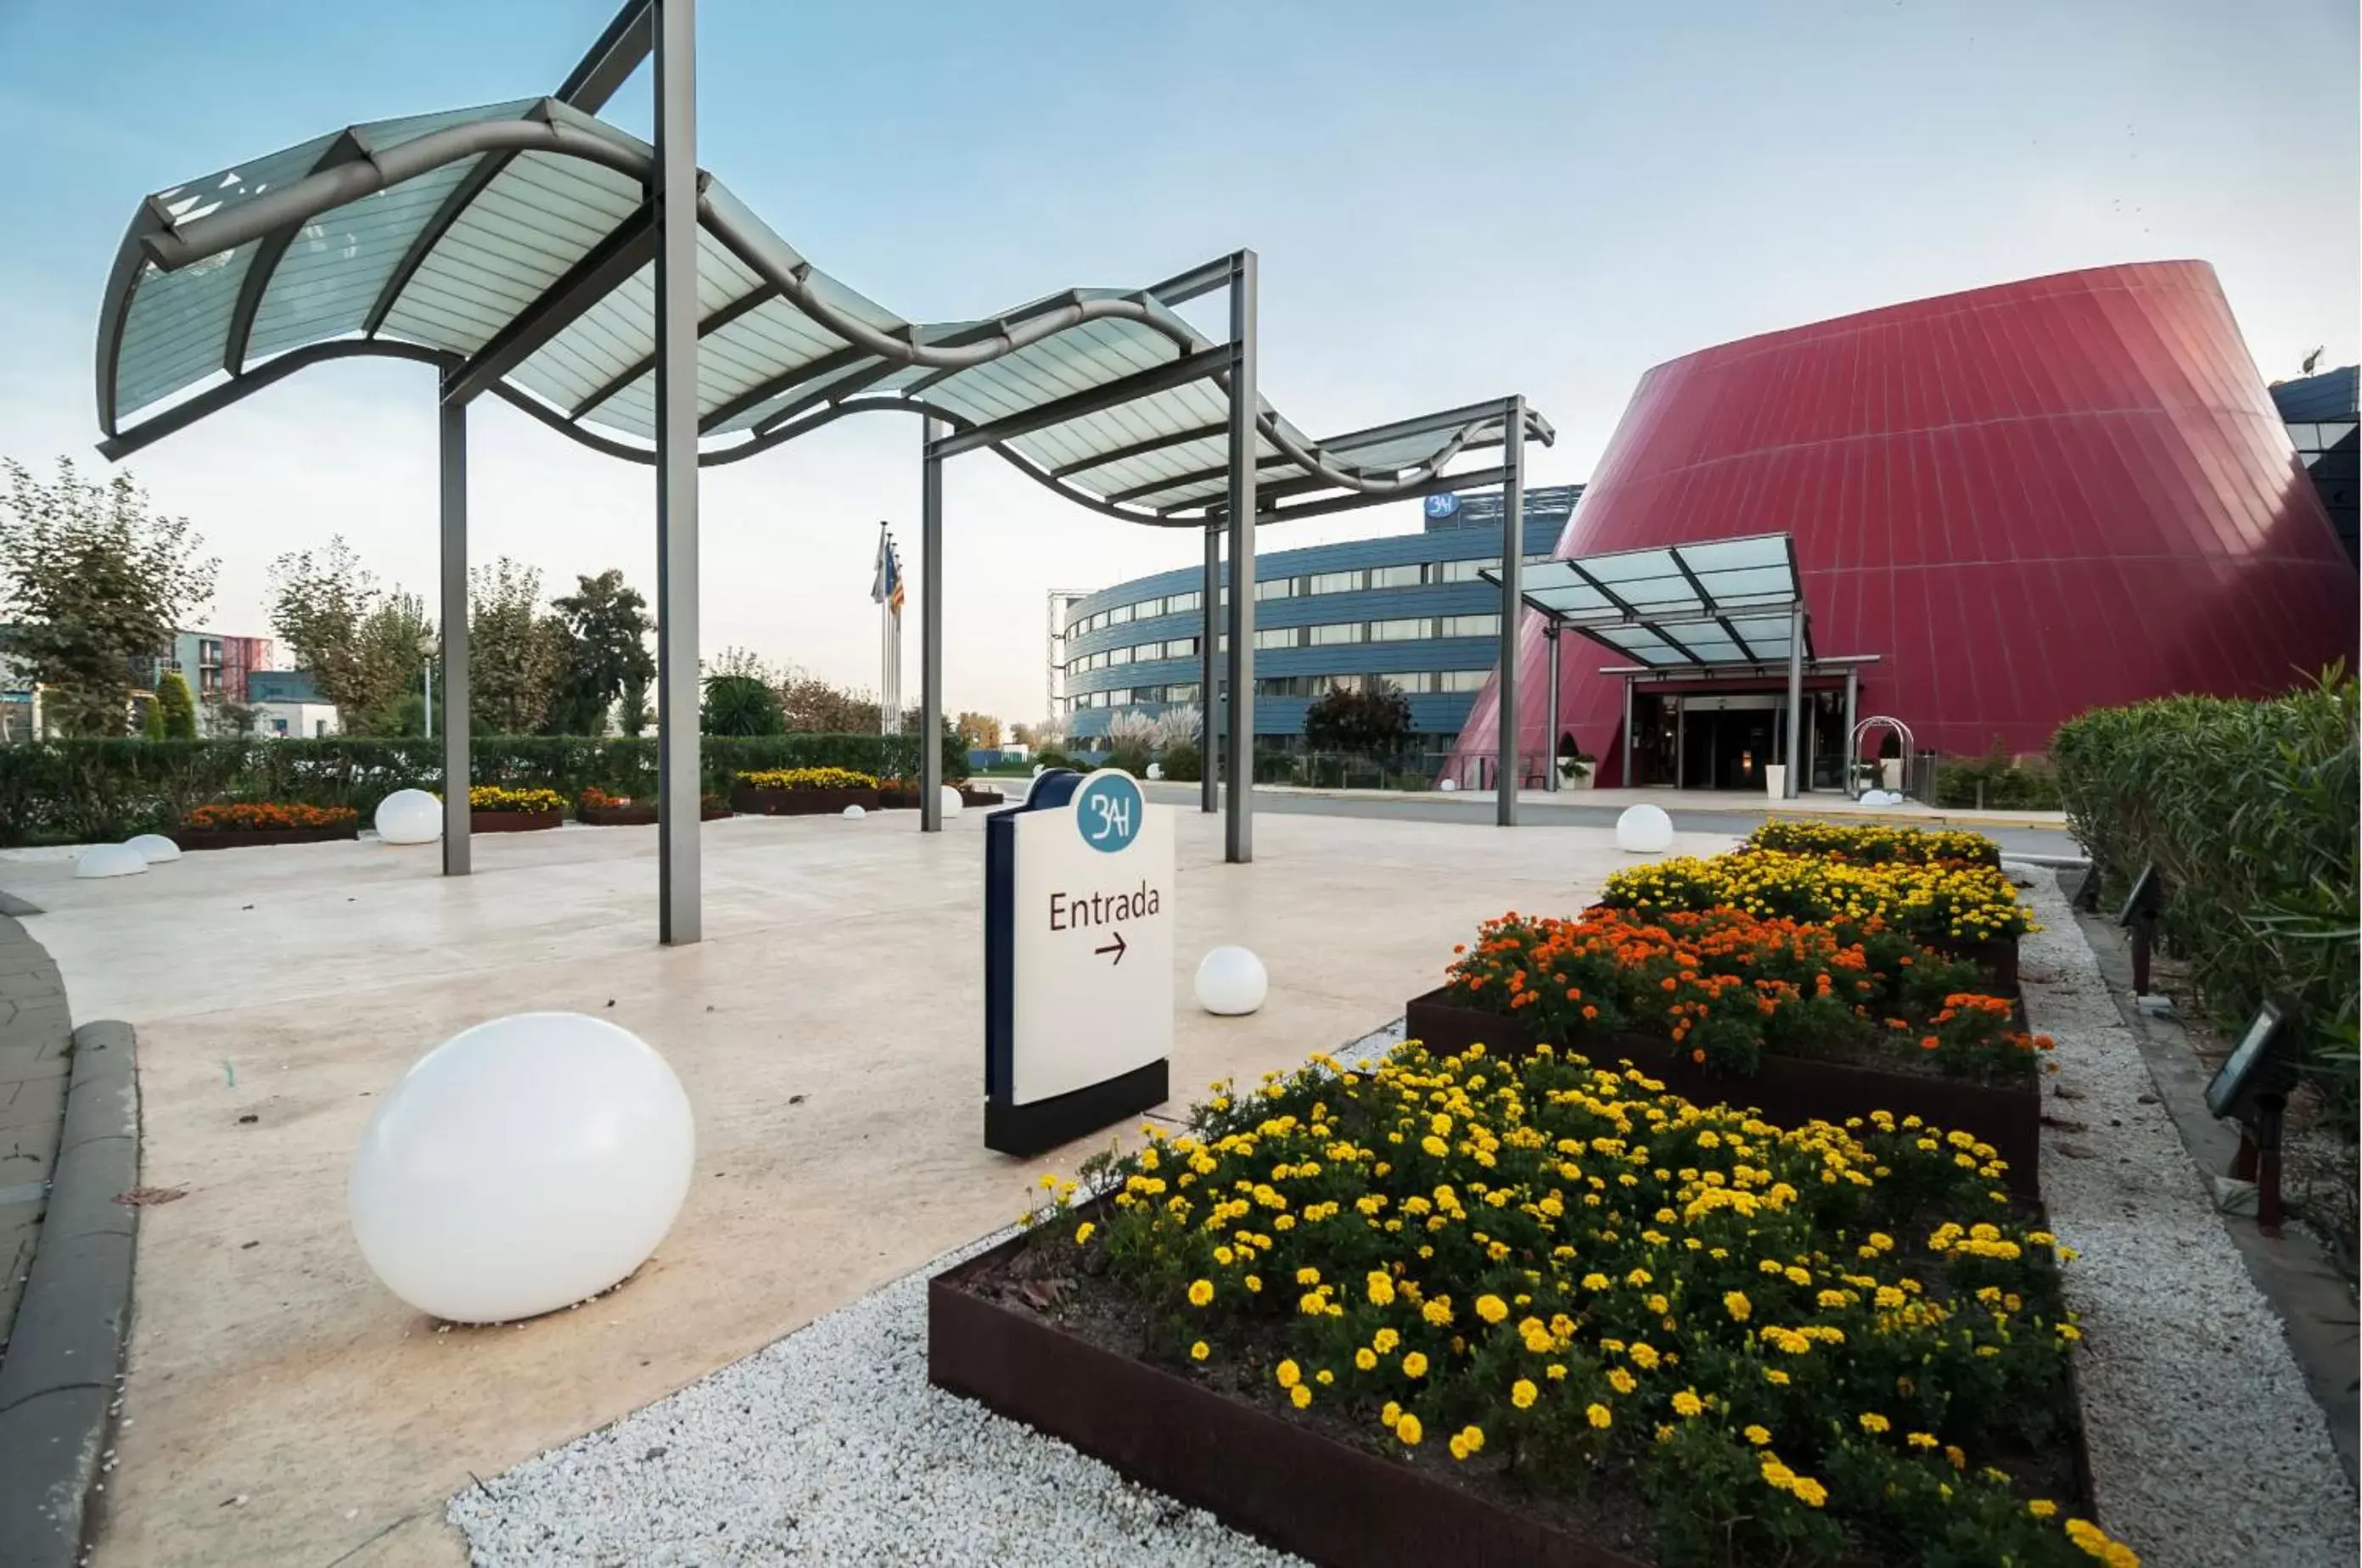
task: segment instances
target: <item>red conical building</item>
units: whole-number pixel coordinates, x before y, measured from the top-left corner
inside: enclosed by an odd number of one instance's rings
[[[2262,696],[2356,652],[2357,578],[2293,449],[2210,265],[2176,261],[2091,269],[1902,304],[1707,348],[1646,373],[1555,550],[1561,558],[1783,532],[1793,536],[1816,658],[1860,655],[1859,712],[1904,718],[1924,751],[2040,752],[2059,723],[2088,708],[2184,692]],[[1779,731],[1767,694],[1785,692],[1785,671],[1726,672],[1711,685],[1660,677],[1637,686],[1638,782],[1671,784],[1675,733],[1688,741],[1681,783],[1733,785],[1728,756]],[[1624,679],[1599,671],[1628,662],[1572,632],[1562,639],[1559,729],[1600,760],[1599,782],[1622,784]],[[1540,618],[1529,613],[1522,634],[1521,745],[1530,756],[1553,745]],[[1813,778],[1836,783],[1844,676],[1827,665],[1810,680]],[[1454,763],[1495,751],[1495,701],[1487,685],[1458,741]],[[1727,728],[1751,700],[1763,716],[1744,734]],[[1701,745],[1725,755],[1701,773]]]

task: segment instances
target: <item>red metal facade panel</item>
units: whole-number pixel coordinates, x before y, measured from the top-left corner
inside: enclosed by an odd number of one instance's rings
[[[2260,379],[2210,265],[2179,261],[2092,269],[1904,304],[1707,348],[1645,374],[1555,552],[1561,558],[1782,531],[1794,534],[1817,652],[1867,655],[1860,712],[1903,718],[1924,745],[1949,754],[2041,751],[2058,724],[2087,708],[2182,692],[2266,696],[2356,650],[2357,580]],[[1571,632],[1562,639],[1561,726],[1602,760],[1601,783],[1620,781],[1621,683],[1597,673],[1616,656]],[[1522,630],[1521,745],[1551,746],[1540,623],[1531,615]],[[1461,736],[1454,764],[1493,754],[1496,699],[1488,684]]]

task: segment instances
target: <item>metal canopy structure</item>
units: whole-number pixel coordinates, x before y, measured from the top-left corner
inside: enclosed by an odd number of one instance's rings
[[[106,287],[97,331],[96,390],[103,454],[118,459],[315,364],[359,356],[414,360],[437,371],[442,418],[446,711],[466,711],[465,407],[493,395],[594,451],[658,466],[660,729],[666,940],[696,940],[695,809],[674,818],[672,800],[696,801],[696,468],[752,457],[850,413],[896,410],[922,417],[922,705],[930,735],[940,713],[942,461],[988,449],[1064,498],[1125,521],[1207,532],[1205,689],[1209,727],[1216,710],[1218,615],[1228,622],[1229,860],[1251,860],[1253,526],[1459,488],[1504,484],[1516,539],[1524,440],[1553,441],[1551,425],[1513,396],[1317,440],[1280,415],[1257,391],[1254,252],[1225,256],[1142,289],[1069,289],[983,319],[920,323],[899,315],[817,269],[694,163],[693,0],[630,0],[555,95],[350,126],[149,195],[137,208]],[[596,117],[596,110],[654,52],[657,138],[654,147]],[[467,726],[447,724],[447,872],[467,872]],[[1218,343],[1182,320],[1176,307],[1226,291],[1231,331]],[[922,759],[922,827],[939,829],[939,753]],[[1217,573],[1220,533],[1228,533],[1234,591],[1224,612]],[[1500,448],[1495,466],[1446,472],[1462,455]]]
[[[1569,629],[1632,661],[1642,672],[1669,674],[1785,670],[1788,682],[1788,757],[1800,755],[1802,677],[1805,664],[1813,662],[1810,626],[1790,535],[1768,534],[1553,560],[1529,567],[1525,575],[1521,603],[1542,615],[1550,649],[1551,734],[1557,733],[1558,637]],[[1630,672],[1627,675],[1625,778],[1630,777]],[[1783,791],[1790,799],[1798,794],[1801,783],[1792,766]],[[1485,580],[1502,582],[1504,577],[1486,571]]]

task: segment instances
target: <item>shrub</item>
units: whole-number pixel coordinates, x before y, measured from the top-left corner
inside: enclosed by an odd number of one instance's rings
[[[1034,1245],[1074,1290],[1116,1299],[1148,1357],[1336,1423],[1396,1455],[1440,1449],[1522,1491],[1579,1492],[1603,1476],[1630,1479],[1650,1500],[1659,1560],[1671,1567],[1713,1562],[2082,1564],[2111,1545],[2069,1508],[2034,1495],[2070,1441],[2074,1415],[2067,1368],[2080,1333],[2061,1304],[2059,1266],[2073,1255],[2007,1205],[1990,1146],[1892,1115],[1781,1131],[1738,1109],[1690,1105],[1648,1080],[1547,1051],[1503,1063],[1478,1050],[1439,1059],[1413,1042],[1350,1071],[1330,1058],[1246,1094],[1221,1084],[1177,1137],[1152,1125],[1139,1153],[1097,1157],[1082,1173],[1114,1190],[1106,1209],[1080,1217],[1062,1187]]]
[[[1202,780],[1202,757],[1198,744],[1194,740],[1169,745],[1162,759],[1164,778],[1172,781],[1195,783]]]
[[[2226,1025],[2237,1027],[2269,996],[2290,1000],[2312,1076],[2346,1139],[2356,1136],[2356,1027],[2362,901],[2357,901],[2357,694],[2355,681],[2334,667],[2310,686],[2263,702],[2186,696],[2088,713],[2060,728],[2052,747],[2071,828],[2118,888],[2153,861],[2166,883],[2159,933],[2167,950],[2187,959],[2206,1006]]]
[[[1882,824],[1855,825],[1791,817],[1772,817],[1762,822],[1746,840],[1753,848],[1818,856],[1868,864],[1896,862],[1921,864],[1953,861],[1998,865],[1999,845],[1982,835],[1959,830],[1933,830]]]
[[[1144,778],[1150,760],[1149,752],[1142,747],[1127,742],[1119,744],[1111,750],[1104,765],[1124,771],[1136,778]]]
[[[1074,765],[1068,753],[1061,748],[1054,746],[1044,746],[1034,754],[1035,763],[1045,768],[1067,769]]]
[[[1609,878],[1601,894],[1601,904],[1654,915],[1730,906],[1753,914],[1837,925],[1841,931],[1874,919],[1926,946],[1948,946],[2014,938],[2037,928],[2016,899],[2013,884],[1998,867],[1960,863],[1861,865],[1773,850],[1746,850],[1706,859],[1675,857],[1619,872]]]
[[[778,690],[764,680],[750,674],[719,674],[705,679],[700,728],[707,734],[716,736],[773,736],[785,733],[787,727]]]
[[[878,780],[876,775],[836,767],[808,767],[802,768],[745,772],[737,775],[740,782],[755,789],[768,790],[823,789],[830,790],[873,789],[878,788]]]
[[[161,740],[192,740],[197,739],[196,709],[193,696],[184,676],[177,669],[164,672],[158,684],[153,707],[160,713]]]
[[[1337,687],[1325,693],[1307,706],[1303,729],[1310,749],[1321,751],[1339,751],[1368,756],[1391,756],[1400,751],[1412,731],[1412,715],[1407,697],[1391,685],[1381,683],[1370,687]]]
[[[2006,754],[1997,740],[1992,750],[1981,758],[1951,758],[1939,761],[1936,773],[1936,805],[1951,807],[2060,810],[2061,799],[2057,776],[2044,760],[2021,761]]]
[[[564,797],[556,791],[545,788],[513,789],[495,785],[475,785],[469,790],[469,808],[474,812],[526,814],[563,812],[566,803]]]

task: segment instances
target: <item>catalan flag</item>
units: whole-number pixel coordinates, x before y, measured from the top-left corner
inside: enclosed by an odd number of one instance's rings
[[[900,612],[905,601],[905,587],[898,553],[888,532],[882,524],[872,589],[873,602],[884,605],[896,613]]]

